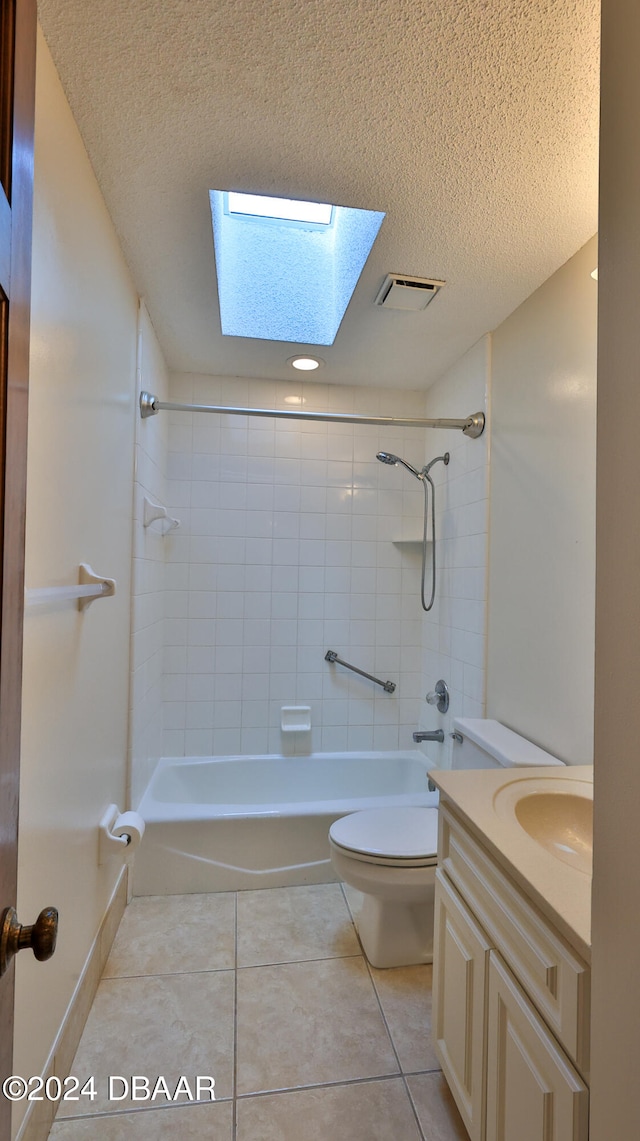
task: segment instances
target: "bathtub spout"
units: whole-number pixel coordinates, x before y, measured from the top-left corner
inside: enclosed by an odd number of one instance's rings
[[[433,731],[417,731],[413,733],[413,738],[414,742],[419,743],[426,741],[434,741],[440,743],[444,743],[444,731],[441,729]]]

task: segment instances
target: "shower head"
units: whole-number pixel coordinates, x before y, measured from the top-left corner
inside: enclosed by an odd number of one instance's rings
[[[433,465],[438,462],[443,462],[447,466],[450,460],[450,453],[446,452],[444,455],[436,457],[426,465],[423,469],[423,474],[426,478],[430,470]]]
[[[377,454],[376,458],[381,462],[393,466],[399,464],[403,466],[418,479],[423,480],[423,474],[403,459],[391,453],[382,451]]]

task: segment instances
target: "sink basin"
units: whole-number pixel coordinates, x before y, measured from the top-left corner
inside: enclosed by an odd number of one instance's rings
[[[559,859],[590,874],[592,865],[593,827],[593,801],[584,797],[565,793],[539,793],[525,796],[518,800],[515,809],[516,819],[530,836]]]
[[[542,779],[522,779],[510,782],[496,793],[494,804],[497,813],[504,819],[513,819],[537,843],[558,859],[590,876],[592,869],[593,829],[593,787],[589,782],[569,780],[565,778]]]

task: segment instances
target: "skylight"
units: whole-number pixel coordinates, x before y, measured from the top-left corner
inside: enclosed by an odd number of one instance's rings
[[[325,225],[331,224],[333,207],[329,204],[303,201],[229,191],[227,197],[229,213],[264,218],[283,219],[301,223],[308,222]]]
[[[226,191],[210,190],[222,334],[312,345],[332,344],[384,218],[381,212]]]

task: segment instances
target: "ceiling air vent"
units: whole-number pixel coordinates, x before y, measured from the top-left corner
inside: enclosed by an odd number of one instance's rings
[[[376,304],[391,309],[396,309],[417,311],[424,310],[445,282],[433,279],[427,279],[408,275],[388,274],[376,298]]]

